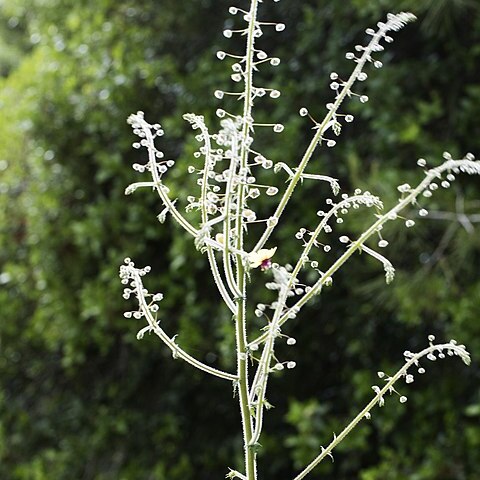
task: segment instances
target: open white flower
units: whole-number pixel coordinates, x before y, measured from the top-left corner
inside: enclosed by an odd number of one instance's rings
[[[272,263],[271,260],[277,249],[277,247],[269,249],[261,249],[257,252],[251,252],[248,256],[248,260],[251,268],[256,268],[261,267],[262,271],[266,270],[270,268]]]

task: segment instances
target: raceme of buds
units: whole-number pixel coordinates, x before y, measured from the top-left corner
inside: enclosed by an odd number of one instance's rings
[[[253,480],[257,478],[255,452],[259,448],[265,410],[272,407],[266,399],[269,374],[282,371],[283,375],[297,366],[294,360],[278,360],[274,351],[280,339],[285,339],[288,346],[296,345],[296,339],[281,332],[284,324],[299,317],[302,308],[333,283],[333,277],[355,252],[363,253],[381,264],[387,284],[394,280],[395,269],[386,255],[393,240],[382,230],[387,222],[402,220],[407,228],[415,226],[415,219],[402,217],[402,211],[408,210],[408,217],[429,217],[425,204],[439,191],[449,187],[460,173],[480,175],[480,164],[471,153],[458,160],[444,152],[442,164],[429,168],[425,159],[417,159],[423,178],[416,187],[403,182],[397,189],[400,197],[394,206],[384,210],[383,201],[368,191],[354,190],[353,194],[341,193],[338,179],[310,170],[310,162],[318,148],[337,149],[343,128],[354,121],[354,116],[348,112],[349,101],[368,102],[370,97],[363,90],[369,79],[384,64],[377,57],[393,39],[391,35],[416,18],[410,13],[389,14],[384,22],[366,30],[367,42],[355,45],[345,56],[353,62],[349,76],[332,71],[328,79],[330,96],[322,120],[316,120],[309,106],[299,106],[301,121],[313,122],[312,138],[297,162],[290,158],[271,158],[256,149],[255,137],[265,135],[265,141],[280,142],[289,126],[285,119],[256,114],[257,108],[283,100],[278,86],[261,84],[257,72],[264,69],[266,79],[280,63],[280,59],[266,51],[262,37],[268,31],[276,35],[286,29],[285,23],[264,20],[258,13],[263,0],[251,0],[249,10],[233,5],[228,10],[233,17],[222,33],[228,43],[231,38],[246,42],[240,51],[219,50],[215,56],[225,64],[231,81],[230,87],[213,90],[217,127],[210,126],[203,115],[187,113],[183,117],[192,129],[196,147],[186,168],[197,186],[183,199],[171,198],[171,190],[164,184],[175,161],[167,159],[157,145],[164,133],[161,125],[148,123],[140,110],[127,119],[138,139],[133,144],[134,149],[146,154],[146,158],[133,164],[135,172],[148,176],[127,186],[125,193],[131,194],[140,188],[154,189],[163,204],[158,219],[162,224],[169,216],[192,237],[195,247],[206,256],[215,285],[235,324],[235,350],[237,370],[233,373],[224,372],[204,363],[182,349],[173,337],[167,334],[159,317],[159,303],[163,297],[161,293],[150,294],[143,284],[143,279],[151,267],[137,268],[129,257],[120,268],[124,300],[136,299],[137,309],[125,312],[125,317],[146,321],[136,338],[152,332],[170,349],[174,358],[180,358],[204,372],[233,383],[242,416],[245,462],[245,474],[231,469],[226,477]],[[416,375],[425,373],[425,362],[458,355],[468,365],[470,357],[464,346],[452,341],[446,344],[435,344],[434,336],[429,336],[429,347],[417,353],[405,352],[405,363],[395,375],[389,376],[380,371],[377,375],[384,385],[373,385],[374,398],[345,429],[327,447],[320,447],[320,454],[293,480],[301,480],[336,447],[361,419],[371,419],[371,408],[384,405],[386,396],[398,394],[400,404],[407,402],[407,397],[397,392],[393,386],[400,378],[408,385],[413,384]],[[297,188],[305,182],[327,182],[332,195],[319,205],[314,225],[294,226],[299,256],[285,265],[272,262],[278,247],[265,248],[271,238],[285,221],[284,211]],[[371,222],[360,235],[355,235],[345,226],[349,212],[360,209],[371,211]],[[263,295],[259,278],[252,270],[257,268],[264,272],[266,300],[252,305],[249,295],[254,288],[257,296]],[[259,200],[267,197],[274,207],[263,207]],[[260,322],[261,330],[251,338],[252,332]],[[289,322],[296,327],[301,327],[301,322]],[[276,187],[286,180],[285,189]],[[230,97],[239,103],[226,102]],[[362,91],[356,91],[360,82]]]

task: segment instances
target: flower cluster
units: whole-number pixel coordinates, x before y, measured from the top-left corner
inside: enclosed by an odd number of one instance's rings
[[[135,311],[126,311],[123,315],[127,318],[131,318],[140,319],[146,316],[148,311],[156,316],[159,309],[158,303],[163,299],[163,294],[159,293],[151,294],[148,291],[143,285],[141,278],[151,271],[151,267],[147,266],[143,268],[136,268],[134,263],[130,258],[126,258],[124,262],[126,264],[120,266],[120,274],[121,283],[125,285],[123,293],[123,298],[128,300],[133,294],[137,300],[139,308]]]
[[[383,66],[382,62],[373,56],[378,52],[382,52],[384,48],[381,42],[392,43],[394,38],[389,35],[389,31],[397,31],[408,23],[414,21],[416,17],[410,13],[403,12],[396,14],[389,14],[386,22],[378,22],[376,30],[369,28],[365,31],[371,38],[367,45],[355,44],[355,52],[346,52],[346,58],[353,61],[356,65],[354,71],[347,80],[342,80],[337,72],[331,72],[330,77],[330,89],[335,92],[335,100],[326,105],[327,110],[330,114],[326,116],[323,122],[316,121],[310,114],[306,107],[302,107],[299,112],[300,116],[304,117],[308,116],[320,132],[317,140],[320,144],[324,144],[328,147],[336,146],[336,140],[324,136],[325,132],[330,128],[335,136],[339,136],[344,122],[349,123],[353,122],[354,116],[348,113],[340,113],[339,107],[345,98],[358,98],[361,103],[366,103],[369,99],[367,95],[356,93],[352,88],[355,82],[363,82],[368,78],[368,74],[364,71],[366,64],[371,63],[376,69]]]
[[[134,142],[132,147],[139,149],[143,147],[147,149],[149,154],[149,159],[147,163],[143,164],[137,163],[133,164],[133,169],[141,173],[149,171],[155,179],[161,177],[169,168],[174,166],[175,162],[172,160],[164,160],[164,153],[156,148],[155,143],[155,139],[164,135],[164,131],[158,123],[152,125],[145,121],[144,116],[144,112],[139,111],[135,114],[130,115],[128,122],[132,127],[134,134],[140,138],[140,142]]]
[[[399,395],[399,400],[401,404],[407,402],[407,397],[398,393],[393,385],[400,379],[404,379],[406,384],[410,384],[414,382],[414,374],[411,369],[416,368],[418,374],[423,375],[426,371],[420,362],[424,358],[430,361],[435,361],[437,358],[444,359],[448,356],[459,356],[466,365],[470,365],[471,361],[471,357],[464,345],[459,345],[453,338],[450,342],[442,344],[435,344],[435,335],[428,335],[429,347],[417,353],[413,353],[409,351],[404,352],[405,365],[394,375],[390,376],[381,371],[377,372],[377,376],[386,382],[386,385],[382,388],[376,385],[372,386],[372,390],[376,393],[375,401],[382,407],[385,403],[384,397],[386,393]]]

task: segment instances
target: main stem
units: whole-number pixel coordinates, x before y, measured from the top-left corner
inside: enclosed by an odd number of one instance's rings
[[[252,421],[248,393],[248,362],[247,347],[246,324],[246,286],[245,282],[246,278],[243,265],[237,263],[238,273],[238,286],[243,295],[237,299],[236,337],[237,347],[237,370],[240,408],[242,421],[245,458],[245,468],[247,480],[257,480],[256,463],[256,456],[255,449],[249,445],[252,437],[253,431]]]
[[[257,480],[256,453],[254,446],[250,445],[253,432],[253,421],[250,409],[249,396],[248,363],[246,323],[246,275],[243,256],[236,254],[237,284],[240,295],[237,299],[236,326],[237,368],[240,409],[242,421],[245,459],[245,471],[247,480]],[[258,0],[252,0],[249,14],[246,51],[245,80],[245,91],[240,156],[240,172],[247,172],[249,150],[248,139],[252,126],[252,115],[253,101],[252,97],[253,79],[254,36],[258,4]],[[238,187],[238,202],[235,228],[237,247],[237,251],[243,251],[244,243],[244,229],[242,213],[245,205],[246,197],[245,182],[241,181]]]

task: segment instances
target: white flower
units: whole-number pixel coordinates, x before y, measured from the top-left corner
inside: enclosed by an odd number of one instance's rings
[[[251,252],[248,256],[248,260],[251,268],[256,268],[261,267],[262,270],[270,269],[271,265],[271,259],[275,253],[278,247],[275,247],[271,249],[261,249],[257,252]]]

